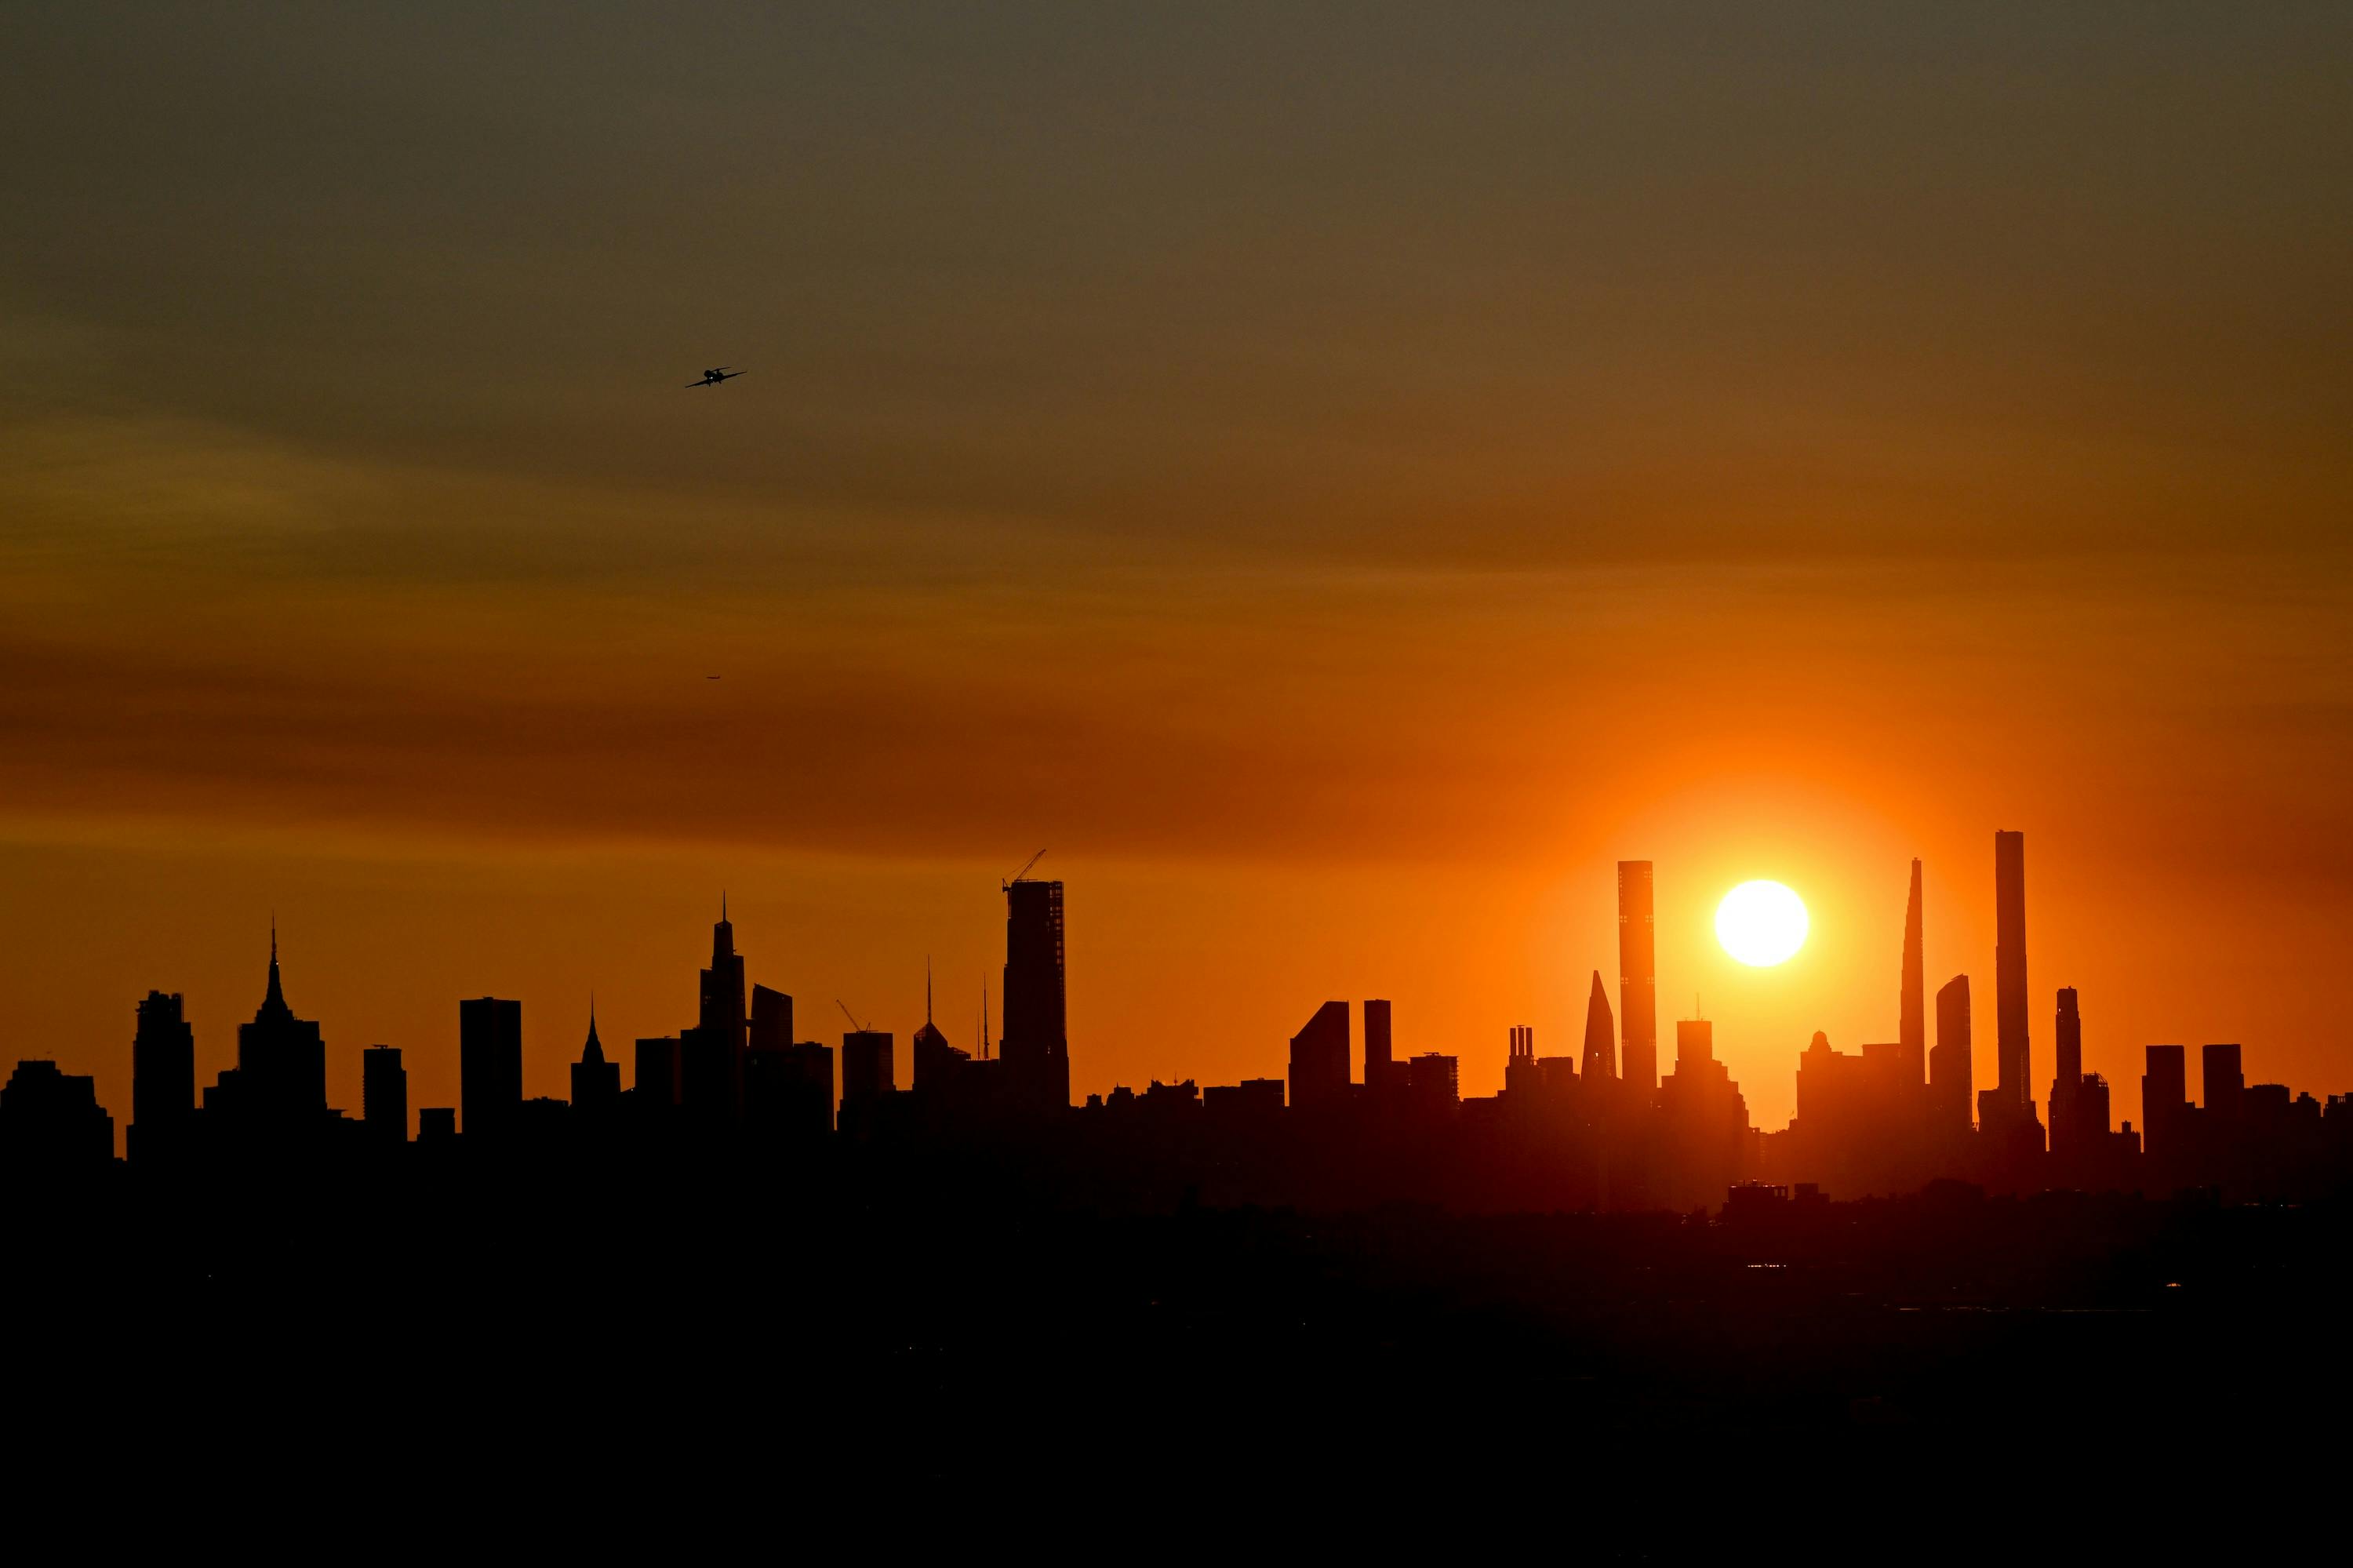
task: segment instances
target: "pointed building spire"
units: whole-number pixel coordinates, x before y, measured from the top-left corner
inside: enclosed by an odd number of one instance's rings
[[[1597,1077],[1613,1079],[1617,1077],[1615,1022],[1600,974],[1597,969],[1592,975],[1580,1075],[1589,1081]]]
[[[602,1064],[605,1060],[596,1025],[593,990],[590,1000],[590,1020],[588,1033],[581,1060],[585,1063]]]
[[[926,1024],[932,1023],[934,1017],[933,978],[931,960],[927,953],[926,959]]]
[[[273,911],[270,920],[270,953],[266,994],[262,1009],[266,1012],[285,1012],[290,1010],[283,997],[279,958],[277,936]]]
[[[1912,862],[1900,986],[1899,1049],[1905,1084],[1915,1086],[1925,1082],[1926,1055],[1926,1007],[1923,947],[1922,862],[1916,857]]]

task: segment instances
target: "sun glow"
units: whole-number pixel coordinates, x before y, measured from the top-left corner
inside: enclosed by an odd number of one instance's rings
[[[1717,910],[1715,924],[1719,941],[1730,957],[1753,967],[1770,967],[1786,961],[1802,947],[1809,932],[1809,917],[1803,903],[1792,890],[1778,882],[1759,880],[1742,883],[1725,895]]]

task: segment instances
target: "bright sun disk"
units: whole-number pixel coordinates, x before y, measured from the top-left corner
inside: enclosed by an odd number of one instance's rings
[[[1730,957],[1753,967],[1768,967],[1783,963],[1799,950],[1808,936],[1809,917],[1803,903],[1790,888],[1772,880],[1753,880],[1734,887],[1720,903],[1714,925],[1720,942]]]

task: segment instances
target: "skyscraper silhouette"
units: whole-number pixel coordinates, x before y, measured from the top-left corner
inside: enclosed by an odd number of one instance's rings
[[[460,1128],[469,1142],[502,1138],[512,1130],[522,1102],[521,1001],[484,997],[460,1001]]]
[[[722,917],[713,926],[712,962],[700,974],[698,1021],[694,1028],[681,1038],[681,1103],[691,1111],[717,1119],[732,1119],[739,1112],[743,1098],[744,1058],[747,1044],[744,959],[734,948],[733,927],[723,894]]]
[[[1581,1075],[1589,1086],[1616,1077],[1615,1031],[1609,1001],[1599,971],[1593,972],[1589,993],[1582,1056]]]
[[[2025,905],[2024,842],[2022,832],[2000,831],[1995,835],[1997,945],[1997,1068],[1996,1100],[2004,1115],[2021,1122],[2032,1119]]]
[[[2202,1109],[2217,1122],[2233,1122],[2238,1118],[2244,1089],[2241,1045],[2234,1044],[2208,1044],[2201,1048]]]
[[[1451,1109],[1459,1103],[1459,1059],[1453,1055],[1430,1051],[1409,1057],[1406,1063],[1408,1093],[1417,1104],[1434,1109]]]
[[[400,1049],[378,1043],[363,1053],[363,1120],[371,1140],[385,1143],[406,1143],[408,1136],[408,1109],[406,1075]]]
[[[1322,1109],[1345,1101],[1350,1086],[1349,1010],[1345,1001],[1329,1001],[1322,1004],[1300,1032],[1292,1038],[1290,1047],[1289,1086],[1290,1104],[1296,1109]]]
[[[681,1042],[678,1036],[639,1037],[634,1043],[634,1080],[632,1092],[639,1109],[674,1107],[679,1104],[681,1089]]]
[[[238,1064],[233,1075],[223,1074],[218,1102],[233,1115],[288,1124],[325,1114],[325,1048],[318,1023],[297,1018],[284,998],[274,927],[266,995],[253,1020],[238,1028]]]
[[[1968,977],[1960,974],[1949,981],[1936,993],[1937,1035],[1930,1064],[1931,1123],[1947,1134],[1968,1132],[1973,1125],[1973,1082],[1970,990]]]
[[[1069,1107],[1063,904],[1062,882],[1018,878],[1003,885],[1008,900],[1007,959],[1004,969],[1004,1030],[1000,1053],[1011,1092],[1018,1104],[1033,1110],[1062,1110]]]
[[[934,1020],[932,976],[926,964],[926,1016],[923,1023],[910,1039],[913,1090],[921,1095],[954,1094],[958,1086],[960,1070],[971,1062],[968,1053],[954,1047]]]
[[[113,1119],[97,1102],[92,1076],[62,1074],[54,1060],[19,1060],[0,1094],[0,1169],[38,1176],[78,1175],[111,1164],[114,1152]]]
[[[2080,1018],[2077,991],[2072,987],[2058,990],[2054,1030],[2054,1075],[2048,1108],[2051,1145],[2053,1152],[2080,1146],[2084,1140],[2076,1112],[2083,1082]]]
[[[1922,896],[1922,862],[1916,857],[1912,862],[1901,975],[1899,1030],[1900,1074],[1907,1088],[1922,1083],[1926,1063],[1926,1035]]]
[[[793,1044],[793,997],[763,985],[753,987],[751,1012],[747,1029],[747,1048],[784,1049]]]
[[[1391,1002],[1387,1000],[1366,1000],[1362,1003],[1365,1044],[1365,1060],[1363,1080],[1368,1093],[1377,1095],[1390,1087],[1393,1069]]]
[[[844,1033],[841,1049],[841,1102],[845,1118],[895,1092],[894,1039],[892,1033],[869,1029],[860,1029]]]
[[[1623,1044],[1620,1076],[1646,1095],[1658,1086],[1655,990],[1655,938],[1652,863],[1644,860],[1618,862],[1618,889],[1621,1023]]]
[[[132,1055],[132,1119],[127,1134],[128,1155],[133,1160],[169,1156],[180,1147],[194,1120],[195,1106],[193,1030],[185,1019],[182,995],[152,991],[138,1005]]]
[[[588,1031],[580,1059],[571,1068],[572,1102],[576,1108],[598,1112],[617,1103],[620,1095],[619,1063],[607,1059],[598,1033],[592,1001]]]
[[[2189,1124],[2185,1048],[2179,1044],[2152,1044],[2145,1048],[2146,1067],[2142,1081],[2142,1130],[2145,1149],[2150,1155],[2174,1159],[2185,1151]]]

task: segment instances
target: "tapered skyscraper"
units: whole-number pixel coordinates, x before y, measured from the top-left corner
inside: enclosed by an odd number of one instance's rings
[[[1595,970],[1589,996],[1580,1075],[1588,1084],[1616,1077],[1615,1032],[1611,1012],[1600,973]]]
[[[1623,1079],[1646,1093],[1657,1087],[1657,1046],[1655,993],[1655,943],[1652,862],[1623,861],[1618,863],[1619,929],[1620,954],[1620,1001],[1623,1046],[1621,1065]]]
[[[1905,1084],[1909,1087],[1921,1084],[1926,1067],[1926,1046],[1922,901],[1922,862],[1915,857],[1912,863],[1901,978],[1899,1045]]]
[[[1996,1096],[2004,1111],[2023,1119],[2032,1117],[2030,1051],[2029,993],[2026,953],[2023,833],[2001,830],[1995,838],[1997,916],[1996,991],[1997,1073]]]

